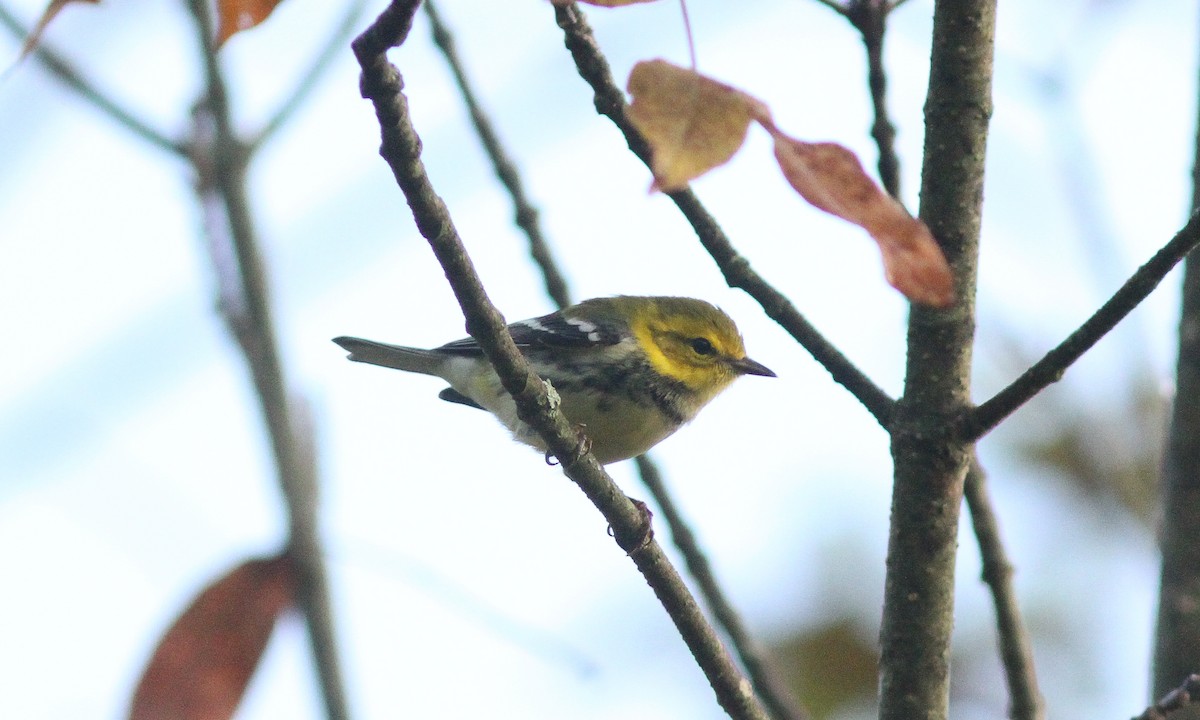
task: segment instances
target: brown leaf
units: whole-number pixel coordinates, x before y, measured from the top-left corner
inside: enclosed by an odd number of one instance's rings
[[[266,19],[282,0],[218,0],[217,5],[218,18],[217,47],[221,47],[230,37],[237,33],[255,27]]]
[[[43,13],[23,44],[21,52],[18,58],[18,63],[25,59],[40,43],[42,37],[48,25],[65,6],[73,2],[86,2],[92,4],[98,4],[101,0],[51,0]]]
[[[295,577],[294,567],[289,555],[247,561],[203,590],[163,636],[134,693],[129,720],[226,720],[232,716],[260,659],[277,619],[293,602]]]
[[[769,111],[761,102],[734,88],[662,60],[639,62],[630,73],[627,88],[633,98],[627,115],[650,145],[653,153],[652,168],[655,178],[652,188],[667,191],[682,189],[689,181],[726,162],[741,147],[751,121],[757,119],[769,121]]]
[[[786,178],[796,191],[814,206],[863,227],[879,245],[888,282],[912,301],[936,307],[945,307],[954,302],[953,276],[945,257],[925,223],[909,215],[900,203],[880,189],[865,171],[853,152],[835,143],[807,143],[787,136],[768,123],[764,123],[775,138],[775,155]]]

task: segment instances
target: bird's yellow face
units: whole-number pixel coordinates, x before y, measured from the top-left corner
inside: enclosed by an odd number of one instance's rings
[[[678,304],[664,303],[653,311],[634,314],[631,329],[654,368],[664,375],[678,381],[706,400],[719,393],[741,374],[770,372],[746,358],[743,341],[735,325],[729,317],[713,306],[696,300]]]

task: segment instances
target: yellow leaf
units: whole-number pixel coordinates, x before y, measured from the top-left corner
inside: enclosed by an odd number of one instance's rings
[[[954,302],[953,276],[943,253],[925,223],[909,215],[900,203],[880,189],[865,171],[853,152],[835,143],[808,143],[794,139],[765,123],[775,140],[775,155],[783,173],[794,189],[812,205],[864,228],[879,245],[888,282],[914,302],[937,307],[945,307]]]
[[[651,166],[655,179],[652,189],[669,191],[683,188],[693,179],[729,160],[742,145],[751,120],[769,120],[769,111],[761,102],[734,88],[662,60],[639,62],[631,72],[627,86],[633,100],[627,112],[630,119],[651,146],[653,156]]]

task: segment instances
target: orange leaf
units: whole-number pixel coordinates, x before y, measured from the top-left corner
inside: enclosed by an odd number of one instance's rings
[[[129,720],[225,720],[232,716],[258,663],[278,617],[293,601],[295,577],[294,565],[288,555],[246,561],[203,590],[163,636],[135,691]]]
[[[66,5],[73,2],[85,2],[93,4],[98,4],[100,0],[51,0],[40,18],[25,40],[17,62],[21,61],[26,57],[39,45],[44,32],[49,24]]]
[[[266,19],[282,0],[218,0],[217,7],[218,16],[217,47],[221,47],[230,37],[237,33],[255,27]]]
[[[812,205],[864,228],[879,245],[888,282],[913,302],[944,308],[954,302],[953,276],[945,257],[925,223],[909,215],[900,203],[880,189],[865,171],[853,152],[835,143],[806,143],[787,136],[768,123],[764,123],[775,138],[775,155],[785,176],[794,189]]]
[[[651,146],[653,155],[651,166],[655,179],[652,189],[668,191],[682,189],[691,180],[728,161],[743,144],[751,119],[769,120],[769,111],[761,102],[734,88],[662,60],[639,62],[630,73],[627,87],[633,99],[627,113],[630,119]]]

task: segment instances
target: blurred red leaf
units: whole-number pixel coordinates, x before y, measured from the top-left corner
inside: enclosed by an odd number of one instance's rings
[[[42,37],[48,25],[65,6],[73,2],[84,2],[97,5],[101,0],[51,0],[40,18],[24,42],[17,63],[29,55],[40,43]]]
[[[870,178],[853,152],[835,143],[807,143],[787,136],[769,123],[763,123],[775,138],[775,156],[785,176],[794,189],[812,205],[864,228],[879,245],[888,282],[913,302],[944,308],[954,302],[953,276],[943,253],[927,227],[922,221],[909,215],[901,204],[885,192]]]
[[[769,120],[769,112],[765,105],[742,91],[662,60],[639,62],[631,71],[627,86],[632,98],[627,115],[652,148],[652,169],[655,179],[652,190],[681,190],[691,180],[728,161],[743,143],[751,120]]]
[[[293,602],[295,578],[294,564],[287,555],[246,561],[203,590],[163,636],[135,691],[129,720],[226,720],[233,715],[261,656],[278,618]]]
[[[216,42],[219,48],[231,37],[237,33],[254,27],[266,20],[282,0],[217,0],[218,26]]]

